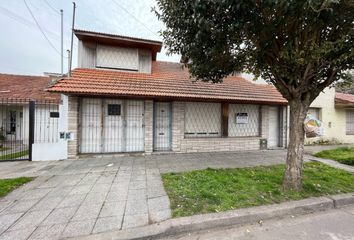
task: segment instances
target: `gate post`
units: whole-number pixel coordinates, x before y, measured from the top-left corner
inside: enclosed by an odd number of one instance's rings
[[[32,161],[32,146],[34,142],[35,120],[35,101],[29,101],[29,161]]]

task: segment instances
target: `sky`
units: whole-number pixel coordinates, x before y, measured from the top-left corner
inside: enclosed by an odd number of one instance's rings
[[[73,5],[71,0],[0,0],[0,28],[2,32],[0,39],[0,73],[6,73],[32,75],[41,75],[45,72],[61,72],[60,40],[60,9],[64,10],[64,73],[67,72],[68,60],[66,50],[70,49],[72,14],[72,7]],[[103,32],[162,41],[162,38],[158,32],[164,28],[163,23],[157,19],[155,13],[151,11],[152,7],[156,6],[156,0],[76,0],[76,13],[75,28],[80,29]],[[165,48],[158,55],[158,60],[178,62],[181,56],[176,55],[168,56]],[[77,40],[74,35],[73,68],[77,66]]]

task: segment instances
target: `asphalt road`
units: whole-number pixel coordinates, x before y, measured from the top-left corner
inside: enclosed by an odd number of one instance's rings
[[[170,240],[209,240],[213,239],[224,240],[354,240],[354,205],[340,209],[335,209],[323,212],[300,216],[292,216],[287,218],[262,222],[261,224],[250,225],[226,229],[217,229],[195,233],[188,234],[181,236],[167,238]]]

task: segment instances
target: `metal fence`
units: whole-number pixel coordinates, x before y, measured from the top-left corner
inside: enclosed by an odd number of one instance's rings
[[[54,101],[32,101],[28,99],[12,98],[0,99],[0,161],[19,160],[31,160],[32,144],[37,143],[46,143],[57,142],[59,138],[58,128],[59,110],[59,103]]]

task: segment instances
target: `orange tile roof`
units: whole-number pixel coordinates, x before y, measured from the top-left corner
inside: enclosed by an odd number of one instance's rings
[[[60,101],[60,94],[56,93],[51,93],[45,90],[48,86],[51,81],[49,77],[39,76],[18,75],[8,74],[0,74],[0,99],[8,98],[17,99],[26,99],[37,100]]]
[[[335,102],[341,104],[354,104],[354,95],[352,94],[338,93],[338,91],[335,95]]]
[[[240,77],[228,77],[221,83],[216,84],[198,81],[193,82],[187,69],[183,68],[181,64],[169,62],[154,61],[152,65],[152,73],[148,74],[95,69],[86,69],[80,68],[73,70],[71,79],[62,79],[48,89],[48,91],[65,93],[70,95],[107,96],[136,97],[180,99],[195,101],[197,100],[204,101],[223,101],[272,104],[287,104],[287,102],[275,88],[269,85],[254,84]]]

